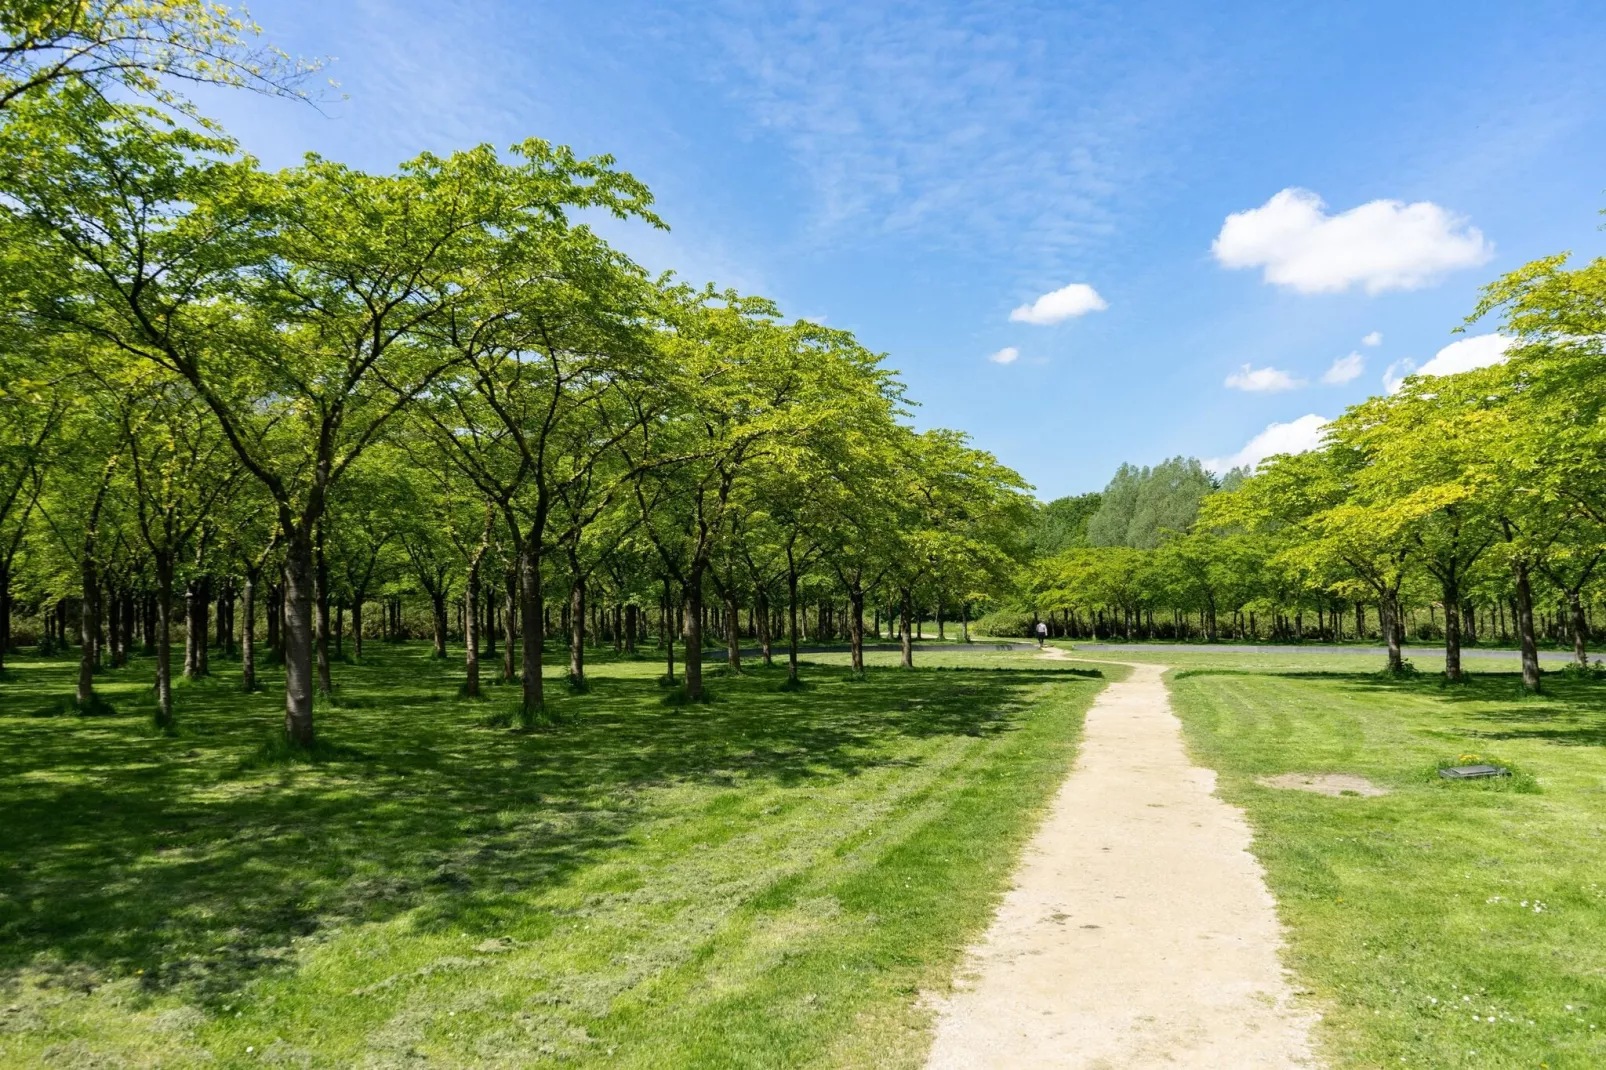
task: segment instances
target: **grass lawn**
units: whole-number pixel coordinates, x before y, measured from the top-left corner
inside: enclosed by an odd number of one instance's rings
[[[1221,793],[1248,813],[1290,943],[1288,962],[1324,1014],[1318,1038],[1332,1067],[1451,1067],[1598,1068],[1606,1065],[1606,683],[1545,675],[1545,697],[1526,698],[1515,675],[1475,675],[1466,686],[1447,687],[1434,676],[1392,681],[1377,674],[1342,670],[1331,654],[1322,666],[1297,658],[1226,659],[1238,668],[1206,668],[1201,658],[1171,676],[1173,696],[1195,759],[1219,771]],[[1346,772],[1364,775],[1392,792],[1379,798],[1331,797],[1259,786],[1257,777],[1285,772]],[[1513,790],[1511,782],[1449,784],[1432,774],[1438,760],[1466,754],[1509,765],[1538,779],[1534,794]]]
[[[1010,654],[928,654],[911,674],[878,653],[862,682],[834,663],[806,667],[807,691],[780,692],[781,669],[712,679],[716,703],[679,709],[662,703],[657,660],[598,662],[589,695],[560,697],[554,726],[530,732],[488,727],[515,697],[501,686],[483,703],[457,699],[458,664],[432,661],[423,647],[373,645],[364,666],[336,665],[341,702],[319,712],[328,752],[318,763],[287,763],[264,744],[281,704],[275,694],[240,695],[236,666],[177,691],[181,736],[165,739],[145,729],[149,661],[98,678],[117,716],[45,715],[72,684],[70,663],[16,657],[0,690],[0,1066],[585,1066],[918,1066],[930,1038],[920,992],[945,988],[959,952],[983,930],[1041,806],[1066,772],[1100,669]]]

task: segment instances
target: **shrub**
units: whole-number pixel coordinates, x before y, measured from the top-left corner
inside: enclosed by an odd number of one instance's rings
[[[1009,610],[995,610],[977,619],[972,625],[973,632],[980,635],[1011,638],[1028,638],[1033,636],[1034,619],[1032,614]]]

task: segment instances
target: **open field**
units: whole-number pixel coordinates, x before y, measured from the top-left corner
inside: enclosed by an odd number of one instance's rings
[[[859,682],[837,667],[807,667],[805,692],[781,693],[782,669],[711,680],[717,702],[683,709],[662,704],[658,661],[596,661],[589,695],[559,697],[554,725],[530,733],[484,726],[514,701],[509,687],[476,704],[456,698],[459,664],[430,660],[425,647],[374,645],[364,666],[336,665],[341,702],[321,711],[321,761],[287,763],[262,742],[281,716],[276,677],[255,697],[236,691],[237,668],[222,662],[217,679],[180,687],[178,739],[146,730],[149,661],[97,678],[121,714],[103,718],[38,715],[70,687],[71,664],[18,657],[0,691],[0,787],[6,831],[0,847],[0,1063],[9,1066],[521,1066],[539,1064],[634,1066],[917,1066],[929,1040],[921,990],[944,989],[959,951],[984,927],[1040,806],[1066,773],[1085,709],[1102,684],[1094,669],[1009,655],[930,655],[913,674],[874,668]]]
[[[1219,792],[1247,810],[1290,943],[1287,960],[1324,1014],[1319,1039],[1333,1067],[1598,1067],[1606,1064],[1606,683],[1546,674],[1544,697],[1526,697],[1516,676],[1474,671],[1467,685],[1448,687],[1432,676],[1394,681],[1370,672],[1335,671],[1337,656],[1259,658],[1237,655],[1213,659],[1224,668],[1188,668],[1172,674],[1173,698],[1196,760],[1219,771]],[[1257,777],[1288,772],[1358,773],[1390,791],[1380,798],[1336,797],[1259,786]],[[1510,782],[1447,784],[1433,775],[1437,761],[1465,754],[1504,763],[1537,780],[1537,793]],[[1212,658],[1175,658],[1200,667]]]

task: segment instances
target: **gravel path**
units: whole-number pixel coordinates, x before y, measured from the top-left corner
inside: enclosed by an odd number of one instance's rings
[[[1164,666],[1134,665],[1130,679],[1109,685],[1090,709],[1078,760],[1034,838],[984,941],[974,949],[954,996],[941,1004],[929,1070],[965,1068],[1281,1068],[1313,1065],[1307,1037],[1310,1015],[1295,1007],[1279,958],[1280,931],[1242,813],[1214,796],[1214,773],[1189,764],[1161,676]]]

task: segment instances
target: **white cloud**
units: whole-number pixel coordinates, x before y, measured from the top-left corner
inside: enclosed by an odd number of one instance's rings
[[[1109,306],[1090,284],[1074,283],[1043,295],[1030,304],[1015,308],[1008,318],[1013,322],[1023,322],[1036,325],[1050,325],[1094,311],[1103,311]]]
[[[1263,267],[1264,281],[1303,293],[1342,292],[1357,284],[1371,293],[1425,286],[1447,271],[1483,264],[1493,256],[1493,247],[1477,229],[1433,202],[1372,201],[1336,215],[1329,215],[1320,196],[1308,190],[1289,188],[1277,193],[1261,207],[1229,215],[1211,248],[1217,260],[1227,268]]]
[[[1250,440],[1240,451],[1229,457],[1208,459],[1203,462],[1208,469],[1220,473],[1239,467],[1256,467],[1269,456],[1285,453],[1293,454],[1305,452],[1320,447],[1327,418],[1314,414],[1308,414],[1287,423],[1273,423]]]
[[[990,355],[987,359],[992,362],[997,364],[1006,365],[1013,363],[1019,358],[1019,352],[1017,348],[1013,347],[1006,347]]]
[[[1336,359],[1322,377],[1322,383],[1334,385],[1347,383],[1357,378],[1364,372],[1365,362],[1364,357],[1358,352],[1352,352],[1346,356]]]
[[[1244,364],[1241,371],[1230,374],[1225,381],[1226,387],[1251,392],[1278,392],[1294,389],[1304,385],[1303,381],[1293,378],[1288,372],[1271,367],[1254,369],[1248,364]]]
[[[1426,363],[1418,369],[1412,361],[1402,360],[1390,365],[1384,375],[1384,386],[1388,393],[1396,393],[1409,373],[1427,376],[1449,375],[1501,363],[1514,342],[1512,338],[1497,334],[1487,334],[1462,339],[1444,346]]]
[[[1515,340],[1498,334],[1487,334],[1458,340],[1440,349],[1431,360],[1422,366],[1418,373],[1422,375],[1447,375],[1501,363],[1506,359],[1506,353]]]
[[[1391,363],[1385,370],[1382,377],[1382,383],[1386,392],[1392,394],[1398,390],[1407,376],[1415,372],[1416,366],[1414,361],[1407,359],[1402,359]]]
[[[1383,337],[1380,331],[1374,330],[1365,335],[1361,340],[1361,345],[1369,347],[1376,347],[1382,344]]]

